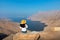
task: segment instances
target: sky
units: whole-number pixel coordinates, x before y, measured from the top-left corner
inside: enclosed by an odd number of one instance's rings
[[[39,12],[40,11],[47,11],[56,10],[60,10],[60,0],[0,0],[0,17],[4,17],[2,16],[6,17],[4,16],[9,17],[27,17],[35,14]]]

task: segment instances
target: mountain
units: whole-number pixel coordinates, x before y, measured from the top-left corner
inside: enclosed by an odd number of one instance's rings
[[[33,21],[39,21],[46,24],[48,28],[49,27],[60,27],[60,11],[49,11],[47,12],[40,12],[36,14],[29,17],[28,19],[32,20]]]
[[[20,31],[19,26],[18,28],[19,24],[20,23],[14,22],[13,22],[9,19],[4,18],[6,19],[3,18],[2,20],[0,17],[0,39],[2,39],[6,37],[11,34],[14,34]]]
[[[28,20],[28,29],[33,31],[29,31],[25,34],[21,33],[21,32],[18,26],[20,25],[18,24],[20,23],[14,22],[10,19],[5,19],[7,18],[3,19],[5,18],[1,19],[0,20],[0,39],[7,40],[14,40],[12,39],[17,40],[21,39],[19,38],[24,39],[28,39],[28,38],[32,40],[31,38],[33,38],[33,40],[35,40],[35,38],[41,40],[60,40],[60,31],[53,31],[52,28],[56,27],[60,27],[60,11],[47,11],[49,12],[44,12],[38,13],[29,17]],[[34,34],[37,33],[39,34]],[[14,20],[15,20],[15,19],[14,18]],[[38,35],[38,36],[37,37],[37,35]]]

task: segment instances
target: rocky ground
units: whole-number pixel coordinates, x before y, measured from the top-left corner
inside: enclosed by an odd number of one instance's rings
[[[5,20],[0,19],[0,39],[2,39],[12,34],[14,34],[20,31],[19,27],[18,26],[17,28],[18,24],[17,22],[13,22],[9,20],[9,21],[6,19],[7,20],[3,19]]]
[[[60,32],[32,32],[24,34],[19,32],[20,33],[13,34],[9,36],[2,40],[11,40],[9,39],[14,40],[60,40]]]

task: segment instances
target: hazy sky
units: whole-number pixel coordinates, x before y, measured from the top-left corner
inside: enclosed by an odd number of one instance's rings
[[[44,11],[55,10],[60,10],[60,0],[0,0],[0,17],[3,16],[15,16],[13,17],[22,16],[20,17],[25,16],[25,17],[28,16],[32,15],[40,11]]]

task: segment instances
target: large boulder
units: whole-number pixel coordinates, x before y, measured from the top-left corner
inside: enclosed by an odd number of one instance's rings
[[[17,34],[13,36],[13,40],[38,40],[40,37],[39,33],[25,33],[27,34],[21,33],[17,33]]]

